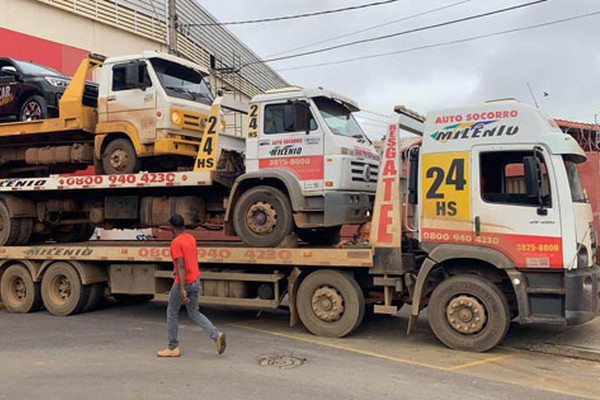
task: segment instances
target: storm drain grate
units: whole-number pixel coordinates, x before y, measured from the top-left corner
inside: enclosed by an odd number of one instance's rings
[[[296,368],[302,365],[307,361],[306,359],[290,355],[270,355],[266,356],[259,357],[258,363],[260,366],[264,366],[275,367],[281,369],[289,369]]]

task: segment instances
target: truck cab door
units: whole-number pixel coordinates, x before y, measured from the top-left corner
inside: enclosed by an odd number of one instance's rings
[[[535,151],[531,145],[497,145],[492,148],[484,146],[475,146],[471,153],[471,179],[472,183],[471,196],[473,231],[473,244],[496,249],[508,257],[517,268],[563,268],[563,253],[558,189],[551,161],[551,155],[541,148]],[[526,165],[525,157],[535,157],[539,168],[540,182],[539,186],[540,196],[530,196],[526,187]]]
[[[311,111],[310,103],[305,100],[295,100],[266,103],[262,105],[261,122],[257,143],[257,166],[260,170],[273,168],[284,169],[295,175],[300,182],[303,191],[323,190],[324,165],[323,152],[324,151],[323,132],[319,127]]]
[[[134,126],[139,136],[140,143],[150,143],[156,138],[156,87],[153,83],[149,74],[147,65],[144,60],[140,60],[116,64],[112,66],[109,81],[110,81],[106,101],[107,122],[128,122]]]

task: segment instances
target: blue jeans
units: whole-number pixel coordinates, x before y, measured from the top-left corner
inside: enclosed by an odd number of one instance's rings
[[[184,286],[190,301],[186,306],[189,317],[205,331],[207,332],[212,340],[216,341],[219,331],[204,314],[199,311],[198,299],[200,287],[199,279],[194,282]],[[179,294],[180,284],[174,284],[170,290],[169,301],[167,309],[167,325],[169,345],[167,346],[171,349],[177,348],[179,343],[177,339],[178,333],[178,315],[183,302]]]

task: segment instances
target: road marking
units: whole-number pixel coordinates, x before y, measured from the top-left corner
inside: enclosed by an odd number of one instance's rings
[[[446,367],[430,364],[407,359],[399,358],[383,354],[362,350],[347,346],[324,342],[316,339],[305,338],[295,335],[288,334],[252,327],[238,323],[231,323],[229,325],[243,329],[291,339],[336,349],[373,357],[406,364],[444,371],[451,371]]]
[[[324,342],[316,339],[312,339],[290,334],[283,333],[257,328],[239,323],[229,323],[228,325],[247,330],[304,342],[321,346],[368,356],[404,364],[417,366],[446,372],[462,374],[500,383],[508,384],[540,390],[558,394],[579,397],[583,397],[582,393],[574,393],[544,386],[527,385],[520,381],[506,377],[495,377],[475,375],[463,370],[467,368],[484,364],[488,364],[518,355],[519,351],[512,354],[505,354],[447,367],[410,360],[358,349],[342,345]],[[600,397],[594,397],[588,393],[585,397],[587,397],[600,400]]]
[[[513,354],[503,354],[505,355],[500,355],[470,362],[450,367],[447,367],[446,371],[454,371],[475,366],[494,362],[500,360],[508,358],[513,356]]]

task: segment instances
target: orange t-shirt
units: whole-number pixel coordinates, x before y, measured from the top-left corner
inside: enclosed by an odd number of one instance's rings
[[[198,262],[198,253],[196,240],[190,233],[183,233],[173,239],[170,246],[172,259],[173,261],[175,273],[175,283],[179,283],[179,279],[177,275],[177,265],[175,260],[183,257],[185,270],[185,284],[189,284],[192,283],[198,279],[200,274]]]

